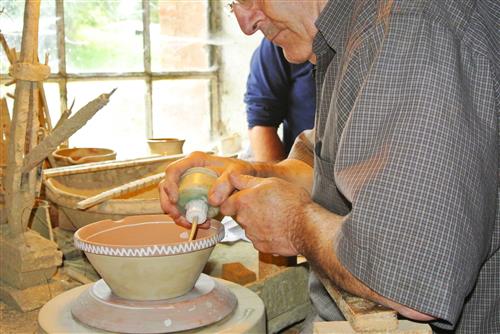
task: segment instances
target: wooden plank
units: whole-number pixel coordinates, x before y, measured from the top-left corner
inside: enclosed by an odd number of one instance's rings
[[[83,165],[66,166],[48,169],[43,171],[43,176],[45,180],[51,177],[78,174],[82,174],[108,170],[131,167],[145,165],[155,162],[167,161],[174,161],[184,157],[181,153],[177,155],[165,156],[157,156],[116,161],[109,161],[90,163]]]
[[[317,275],[317,276],[323,284],[330,295],[337,305],[344,316],[349,322],[353,329],[360,332],[367,331],[379,331],[384,332],[395,330],[398,326],[397,312],[368,300],[354,296],[336,287],[332,282]]]
[[[317,322],[313,323],[313,334],[354,334],[358,333],[377,334],[385,334],[389,333],[394,334],[432,334],[432,328],[427,324],[414,322],[406,320],[400,320],[397,328],[392,331],[373,331],[365,332],[355,331],[352,327],[348,321]]]

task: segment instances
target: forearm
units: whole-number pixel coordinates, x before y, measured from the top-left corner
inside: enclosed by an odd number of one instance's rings
[[[312,192],[313,176],[313,152],[314,130],[306,130],[297,137],[288,158],[277,164],[255,164],[256,176],[263,177],[277,177],[299,185],[306,189],[310,193]]]
[[[330,280],[341,288],[355,295],[375,302],[393,309],[402,315],[408,318],[419,321],[426,321],[435,320],[431,315],[424,314],[388,299],[372,290],[348,271],[340,262],[336,254],[336,241],[339,235],[343,222],[343,217],[332,213],[318,205],[313,203],[304,206],[301,218],[300,223],[296,224],[296,231],[293,232],[292,239],[297,251],[307,258],[313,270],[323,277]]]
[[[249,137],[253,155],[255,161],[264,162],[280,161],[285,158],[285,154],[284,150],[283,145],[277,133],[277,129],[275,127],[261,126],[253,126],[249,131]]]
[[[299,185],[305,189],[311,194],[313,181],[313,168],[307,164],[300,160],[292,159],[286,159],[278,163],[268,163],[256,162],[252,163],[254,171],[254,176],[261,177],[261,178],[274,177],[280,178],[292,183]]]

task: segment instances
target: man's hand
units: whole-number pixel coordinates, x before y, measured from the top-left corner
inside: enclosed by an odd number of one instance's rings
[[[234,188],[238,190],[223,203],[220,209],[224,215],[234,216],[236,220],[245,230],[247,237],[252,241],[255,248],[262,252],[288,256],[299,254],[294,241],[301,237],[296,235],[303,216],[302,208],[312,202],[308,192],[303,188],[278,178],[261,178],[233,173],[229,178]]]
[[[208,195],[209,204],[213,206],[220,206],[230,195],[235,189],[229,180],[229,174],[235,172],[242,174],[254,175],[255,171],[250,163],[236,159],[219,157],[200,152],[193,152],[188,157],[179,160],[172,163],[166,168],[164,180],[159,184],[160,204],[164,212],[170,215],[173,220],[179,225],[189,228],[191,225],[181,214],[176,206],[178,199],[178,185],[182,174],[188,169],[192,167],[205,167],[214,170],[219,176]],[[206,228],[210,225],[208,221],[198,226],[202,228]]]

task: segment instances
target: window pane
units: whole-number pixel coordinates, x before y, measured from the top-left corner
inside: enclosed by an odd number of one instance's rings
[[[173,70],[180,70],[205,68],[209,66],[208,51],[208,28],[207,17],[208,5],[206,0],[189,1],[157,0],[153,0],[150,7],[151,15],[151,23],[150,27],[151,35],[151,46],[152,70],[158,72]]]
[[[60,116],[60,109],[59,88],[57,83],[49,83],[45,82],[43,85],[51,119],[52,126],[55,126]],[[6,96],[8,92],[13,95],[15,94],[15,85],[5,86],[4,85],[3,81],[0,91],[0,97],[6,97],[7,105],[12,119],[12,112],[13,114],[14,100],[11,98]]]
[[[184,152],[209,149],[208,143],[210,138],[209,80],[170,80],[168,81],[157,81],[153,83],[153,136],[156,138],[175,138],[186,139],[184,147]]]
[[[59,119],[61,114],[61,109],[60,111],[61,106],[60,102],[59,85],[53,82],[47,83],[47,82],[43,84],[46,98],[49,110],[52,126],[54,127]]]
[[[143,71],[142,10],[140,0],[74,0],[64,1],[65,19],[66,51],[67,71],[71,73],[86,72],[124,72]]]
[[[49,65],[52,73],[58,73],[58,64],[56,44],[56,35],[55,0],[41,1],[40,11],[38,49],[38,55],[40,63],[44,63],[46,52],[49,56]],[[25,4],[24,1],[0,1],[0,10],[4,10],[0,17],[0,28],[10,48],[15,48],[18,53],[21,48],[22,33],[23,27],[24,8]],[[0,54],[0,73],[8,73],[8,69],[10,65],[2,47]]]
[[[74,82],[68,84],[68,104],[76,97],[73,114],[86,104],[103,93],[109,93],[114,87],[118,88],[111,98],[109,103],[104,107],[85,125],[72,136],[69,141],[70,147],[100,147],[114,149],[118,154],[118,159],[128,158],[148,155],[145,125],[145,82],[137,80],[122,80],[116,81]]]

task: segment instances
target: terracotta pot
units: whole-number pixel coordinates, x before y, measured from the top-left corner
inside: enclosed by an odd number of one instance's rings
[[[103,161],[116,159],[116,152],[110,149],[104,148],[66,148],[62,149],[59,149],[53,152],[52,154],[56,161],[57,166],[65,166],[81,164],[86,163]]]
[[[183,145],[185,140],[181,139],[171,138],[152,138],[148,140],[148,144],[151,154],[171,155],[178,154],[182,154],[183,150]]]
[[[213,219],[209,230],[199,228],[196,240],[188,242],[189,230],[175,224],[169,216],[163,215],[129,216],[119,221],[105,220],[90,224],[79,229],[74,236],[76,247],[84,251],[92,264],[112,290],[119,297],[132,300],[157,300],[173,298],[183,295],[191,290],[202,271],[214,247],[224,236],[223,225]]]

